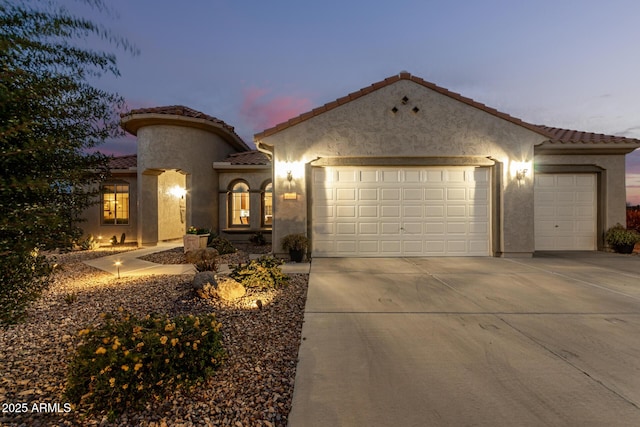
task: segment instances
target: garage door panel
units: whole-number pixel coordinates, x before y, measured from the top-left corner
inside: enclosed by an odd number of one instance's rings
[[[403,192],[403,200],[408,201],[422,201],[423,193],[422,189],[418,188],[414,188],[412,189],[404,189]]]
[[[467,230],[466,223],[462,222],[448,222],[446,228],[447,234],[466,234]]]
[[[351,183],[356,182],[356,176],[357,172],[353,170],[338,170],[337,173],[337,181],[343,183]]]
[[[425,201],[444,201],[445,199],[445,190],[442,188],[435,188],[433,189],[425,189]]]
[[[385,182],[392,182],[392,183],[396,182],[400,182],[400,171],[394,170],[386,170],[382,172],[382,181]]]
[[[465,172],[464,170],[454,169],[449,169],[445,172],[447,172],[447,181],[451,183],[460,182],[464,182],[465,180]]]
[[[470,234],[476,234],[487,235],[489,231],[489,227],[487,222],[469,222],[468,226],[468,230]]]
[[[383,201],[387,201],[391,200],[396,201],[400,200],[400,189],[398,188],[383,188],[381,191],[381,200]]]
[[[421,240],[417,240],[419,241],[403,241],[403,253],[406,255],[415,255],[419,256],[422,255],[423,251],[423,244]]]
[[[469,218],[483,219],[488,222],[489,214],[489,205],[470,204],[469,207],[469,215],[468,213]]]
[[[490,170],[471,167],[413,167],[401,168],[379,167],[329,167],[325,168],[314,168],[312,195],[312,210],[313,256],[426,256],[490,255]],[[336,177],[333,181],[327,178],[331,176]]]
[[[335,234],[335,224],[333,223],[327,223],[319,222],[319,221],[314,223],[313,228],[314,233],[320,235],[331,235]]]
[[[405,234],[422,235],[422,223],[408,223],[406,222],[402,224],[402,228]],[[411,236],[406,236],[406,238],[411,238]]]
[[[363,182],[367,183],[376,182],[379,180],[378,173],[377,171],[360,171],[360,181]]]
[[[359,234],[364,235],[375,235],[379,234],[379,232],[378,223],[372,223],[362,222],[358,224],[359,228]]]
[[[596,174],[536,174],[534,190],[535,194],[534,203],[535,250],[595,250],[597,246],[596,232],[597,226],[597,220],[596,209],[597,205]]]
[[[466,217],[466,206],[462,205],[448,205],[446,210],[448,219],[449,218],[454,217],[462,218]]]
[[[378,218],[378,208],[380,208],[376,205],[361,205],[358,207],[359,217],[364,218]]]
[[[413,170],[408,170],[404,172],[404,182],[411,183],[418,183],[422,181],[422,175],[421,171],[416,170],[412,171]]]
[[[481,202],[488,202],[489,200],[489,191],[488,189],[480,188],[470,188],[469,191],[469,199],[470,201]]]
[[[356,210],[354,206],[337,206],[336,209],[337,217],[340,218],[355,218],[356,216]]]
[[[360,240],[358,243],[358,248],[360,253],[368,253],[375,254],[379,252],[380,250],[379,245],[379,241],[375,240]]]
[[[377,201],[378,199],[378,193],[377,189],[362,189],[362,188],[358,190],[359,197],[357,198],[362,201]]]
[[[357,247],[357,242],[354,240],[337,240],[336,243],[336,251],[340,254],[344,254],[357,253],[356,249]]]
[[[453,253],[464,254],[467,252],[467,244],[466,240],[448,240],[447,243],[447,250],[449,253]]]
[[[334,215],[334,206],[320,205],[316,206],[314,206],[313,211],[314,217],[317,218],[326,218],[333,217]]]
[[[425,230],[425,234],[434,235],[443,235],[445,234],[446,226],[444,222],[438,222],[434,223],[425,223],[424,226]]]
[[[400,240],[394,240],[386,241],[382,240],[384,241],[380,241],[381,252],[383,256],[398,256],[401,252],[401,244]]]
[[[473,253],[474,254],[483,254],[489,251],[490,250],[489,245],[489,241],[485,239],[481,239],[483,240],[470,240],[469,243],[469,252]]]
[[[336,190],[336,199],[339,201],[352,201],[356,200],[356,190],[354,189],[343,189],[341,188]]]
[[[402,210],[404,219],[405,218],[422,218],[423,214],[423,208],[421,205],[417,206],[408,206],[404,205]]]
[[[400,223],[394,223],[388,222],[390,223],[382,223],[381,226],[381,234],[385,235],[392,235],[396,236],[400,234]]]
[[[340,235],[351,235],[355,236],[357,234],[356,231],[356,224],[354,223],[338,223],[337,226],[337,234]]]
[[[467,200],[467,196],[466,189],[464,188],[450,188],[448,189],[447,190],[447,200],[452,201],[463,201]]]
[[[436,218],[443,218],[445,209],[444,205],[428,205],[424,207],[425,213],[425,217]]]
[[[383,218],[399,218],[400,216],[400,207],[396,205],[394,206],[381,206],[380,209],[381,214],[380,217]]]

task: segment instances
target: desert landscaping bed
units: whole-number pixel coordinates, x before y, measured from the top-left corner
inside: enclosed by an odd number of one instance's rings
[[[191,288],[191,275],[177,276],[153,276],[118,279],[114,276],[85,265],[81,261],[97,255],[95,251],[58,256],[59,268],[52,286],[28,311],[28,318],[24,323],[0,329],[0,404],[28,403],[29,412],[22,414],[0,412],[0,425],[15,426],[84,425],[195,426],[218,425],[241,426],[285,426],[290,409],[308,280],[308,275],[290,275],[290,285],[283,290],[248,291],[246,296],[232,302],[199,299]],[[224,345],[228,355],[222,367],[205,383],[192,390],[173,390],[161,398],[148,404],[145,410],[127,412],[113,422],[108,422],[106,414],[87,414],[75,408],[69,412],[49,413],[32,412],[33,404],[59,404],[63,409],[67,366],[79,341],[78,330],[103,322],[101,315],[123,310],[140,317],[150,313],[177,315],[215,313],[222,326]],[[258,298],[262,303],[262,310],[255,307]]]

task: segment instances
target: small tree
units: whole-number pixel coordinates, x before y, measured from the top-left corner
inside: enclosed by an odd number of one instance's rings
[[[20,312],[22,307],[45,287],[50,270],[37,250],[68,246],[82,234],[77,225],[82,211],[95,201],[99,182],[106,176],[108,158],[101,154],[87,154],[89,150],[109,138],[121,135],[118,113],[124,106],[124,100],[118,95],[93,87],[89,80],[108,73],[118,75],[115,55],[80,46],[79,41],[93,35],[135,52],[128,44],[91,21],[74,16],[53,1],[0,1],[0,308],[0,321],[8,321]],[[86,1],[99,9],[104,7],[100,0]]]

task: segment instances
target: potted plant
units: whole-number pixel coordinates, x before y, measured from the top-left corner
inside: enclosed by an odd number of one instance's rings
[[[636,243],[640,242],[640,235],[637,231],[625,229],[622,225],[618,223],[607,231],[605,235],[605,241],[615,252],[628,254],[633,252],[634,247]]]
[[[187,231],[183,238],[184,249],[184,253],[194,250],[207,247],[208,238],[210,234],[210,230],[205,228],[197,228],[191,225]]]
[[[289,234],[284,237],[281,241],[282,249],[288,251],[290,256],[291,260],[297,262],[302,262],[305,253],[308,247],[308,241],[307,237],[303,234]]]

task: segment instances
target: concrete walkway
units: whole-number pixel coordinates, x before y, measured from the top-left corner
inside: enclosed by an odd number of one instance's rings
[[[85,264],[111,273],[117,276],[119,267],[115,264],[120,261],[119,272],[121,277],[165,274],[169,275],[192,274],[196,272],[195,267],[191,264],[160,264],[142,260],[139,257],[176,248],[182,246],[182,243],[172,242],[161,242],[157,246],[147,247],[85,261]]]
[[[130,276],[195,274],[195,267],[191,264],[160,264],[142,260],[138,258],[140,257],[154,253],[173,249],[177,247],[183,247],[182,242],[162,242],[155,246],[147,247],[98,258],[86,261],[84,263],[91,266],[111,273],[117,276],[119,268],[119,274],[122,277]],[[284,274],[293,274],[297,273],[308,274],[310,270],[310,263],[286,263],[281,267]],[[217,272],[221,274],[226,274],[231,271],[228,265],[222,264]],[[115,263],[120,262],[119,267]],[[250,255],[255,259],[257,256]]]
[[[313,259],[289,427],[343,426],[640,426],[640,257],[598,253],[562,253],[515,260],[495,258]]]

